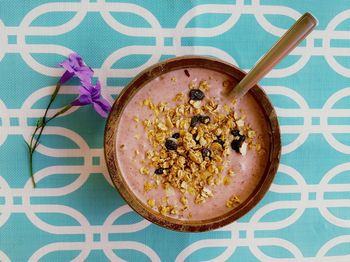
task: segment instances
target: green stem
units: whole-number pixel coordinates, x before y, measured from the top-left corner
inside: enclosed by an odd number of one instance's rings
[[[38,125],[32,135],[30,142],[31,143],[27,146],[29,146],[29,150],[31,150],[33,145],[33,141],[36,134],[39,128]]]
[[[43,131],[45,127],[50,121],[54,119],[58,116],[64,113],[69,110],[72,106],[70,103],[69,105],[68,105],[59,111],[50,118],[43,122],[43,125],[42,125],[37,138],[33,148],[34,152],[35,151],[39,143],[39,141],[42,135]]]
[[[43,118],[43,122],[44,124],[48,111],[50,108],[58,93],[61,86],[60,82],[58,81],[56,85],[56,87],[52,95],[51,96],[49,103],[45,111]]]
[[[55,89],[53,93],[50,98],[50,100],[42,118],[37,122],[37,125],[31,137],[29,145],[26,141],[27,147],[28,145],[29,159],[29,167],[30,175],[33,185],[35,189],[36,185],[34,178],[33,165],[33,156],[36,149],[39,143],[40,138],[42,134],[43,130],[47,123],[46,118],[49,110],[57,95],[59,91],[61,86],[60,82],[57,82]],[[40,131],[38,136],[33,146],[34,138],[40,128]],[[57,112],[54,116],[49,119],[49,121],[58,116]]]
[[[53,115],[51,118],[47,119],[47,122],[46,120],[45,125],[58,116],[64,113],[69,110],[72,106],[70,103],[69,105],[68,105]]]
[[[34,179],[33,168],[33,155],[34,151],[32,151],[29,147],[29,155],[30,175],[34,189],[36,186],[36,184]]]

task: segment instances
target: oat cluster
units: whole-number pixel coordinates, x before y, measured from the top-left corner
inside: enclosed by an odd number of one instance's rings
[[[146,161],[142,161],[143,166],[140,170],[141,174],[150,177],[144,185],[145,193],[162,186],[165,190],[167,195],[158,203],[153,199],[148,199],[148,205],[153,208],[157,208],[162,215],[175,215],[188,209],[188,204],[190,200],[197,204],[205,203],[207,199],[212,198],[215,192],[215,186],[222,184],[228,185],[236,174],[234,170],[225,168],[230,163],[229,154],[237,154],[245,155],[249,148],[261,149],[259,145],[254,144],[255,133],[245,121],[245,116],[233,111],[234,100],[231,105],[220,105],[212,98],[207,95],[210,87],[206,81],[202,81],[198,84],[190,82],[188,94],[178,93],[174,98],[176,106],[169,106],[167,102],[154,103],[151,98],[144,100],[141,106],[152,110],[154,118],[141,120],[136,115],[133,121],[142,122],[152,149],[146,152]],[[180,192],[179,207],[167,204],[167,197],[173,195],[175,191]],[[232,208],[240,202],[238,197],[234,195],[227,201],[226,206]]]

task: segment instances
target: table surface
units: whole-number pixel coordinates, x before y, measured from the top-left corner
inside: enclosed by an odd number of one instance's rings
[[[0,261],[151,261],[282,261],[287,260],[350,261],[350,79],[350,32],[350,2],[345,0],[273,1],[246,0],[214,1],[125,1],[121,3],[109,1],[39,1],[1,0],[0,5]],[[105,122],[89,106],[74,110],[54,121],[47,129],[34,160],[38,188],[33,190],[29,175],[26,149],[24,139],[28,141],[36,118],[41,116],[55,83],[63,71],[55,66],[71,52],[78,52],[94,70],[102,83],[104,96],[112,102],[127,83],[144,68],[166,58],[188,54],[215,56],[249,70],[297,18],[307,11],[313,13],[320,22],[315,31],[261,82],[276,108],[281,126],[283,146],[281,162],[276,178],[266,197],[250,213],[229,226],[212,232],[200,233],[181,233],[169,231],[149,223],[133,212],[124,202],[111,184],[103,157],[103,133]],[[63,87],[55,108],[61,107],[77,95],[77,81]]]

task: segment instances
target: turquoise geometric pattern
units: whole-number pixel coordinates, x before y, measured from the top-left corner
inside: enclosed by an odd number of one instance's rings
[[[96,0],[38,0],[34,1],[0,0],[0,261],[282,261],[350,261],[350,4],[348,0],[307,0],[301,1],[273,0],[232,0],[152,1],[130,0],[118,1]],[[78,52],[92,68],[102,84],[104,97],[113,102],[125,85],[141,70],[161,60],[176,56],[191,54],[217,57],[248,71],[272,45],[304,12],[311,12],[319,21],[317,28],[280,64],[265,77],[261,84],[272,100],[280,121],[283,145],[281,163],[275,180],[267,195],[250,213],[234,223],[212,232],[194,234],[173,232],[156,226],[145,220],[130,209],[113,187],[106,168],[103,151],[103,134],[105,122],[89,107],[70,110],[48,126],[35,156],[34,167],[37,188],[33,190],[28,171],[28,157],[24,140],[28,140],[35,126],[35,119],[42,115],[55,84],[64,70],[56,66],[71,52]],[[63,87],[50,115],[76,97],[78,82],[71,81]]]

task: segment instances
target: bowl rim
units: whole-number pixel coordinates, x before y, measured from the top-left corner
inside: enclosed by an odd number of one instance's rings
[[[113,105],[110,113],[107,119],[104,135],[104,149],[105,159],[109,174],[114,185],[120,194],[133,210],[143,217],[151,222],[163,227],[176,231],[191,232],[200,232],[212,230],[230,224],[250,211],[256,206],[268,191],[277,172],[281,154],[281,139],[280,130],[276,113],[270,100],[264,91],[257,83],[249,92],[260,105],[263,110],[265,117],[270,128],[270,148],[268,162],[259,182],[257,186],[245,201],[235,208],[224,214],[210,219],[202,220],[181,220],[164,216],[149,207],[136,196],[129,187],[123,177],[118,165],[116,145],[116,132],[122,112],[134,94],[148,82],[160,75],[177,69],[196,68],[202,68],[217,71],[226,74],[239,80],[243,78],[246,73],[237,67],[219,59],[203,56],[182,56],[165,60],[155,64],[145,69],[136,76],[132,80],[120,93]]]

